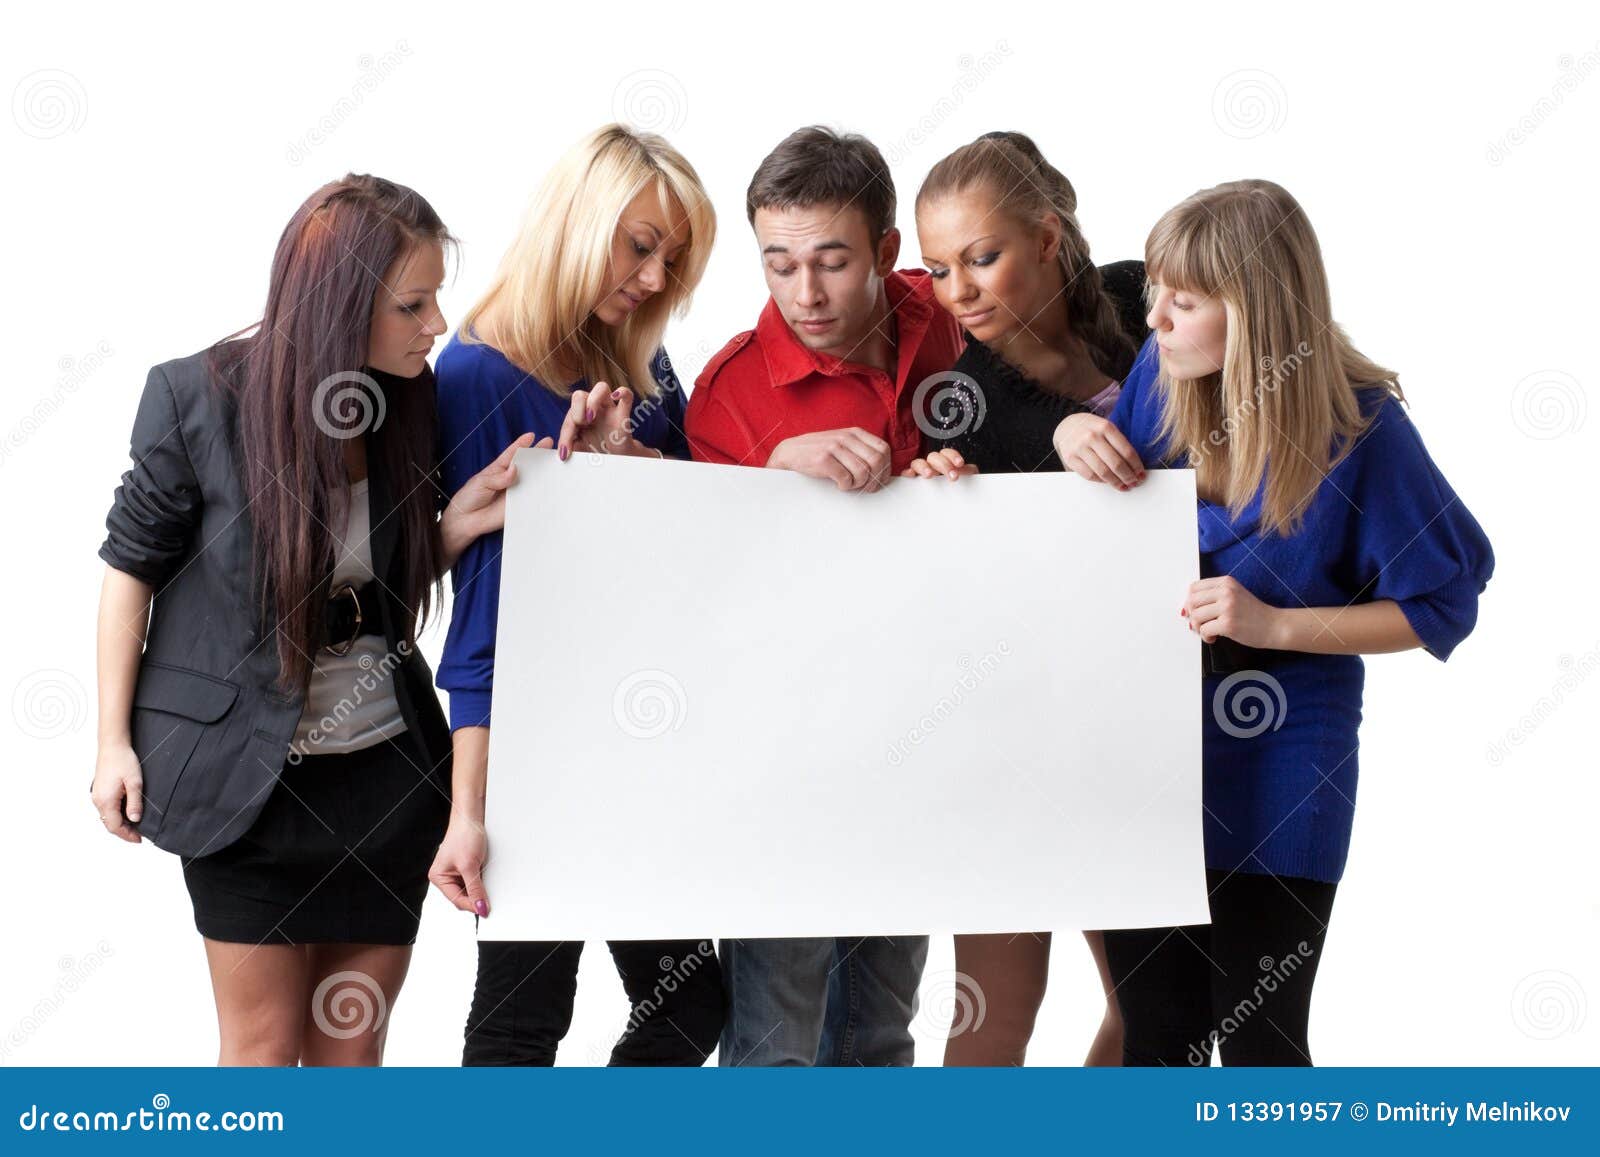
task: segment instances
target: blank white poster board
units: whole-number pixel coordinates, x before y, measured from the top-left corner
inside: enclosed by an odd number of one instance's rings
[[[486,939],[629,939],[884,935],[1135,927],[1207,922],[1201,831],[1200,644],[1177,613],[1198,566],[1193,472],[1160,470],[1126,494],[1064,474],[896,480],[876,494],[847,493],[792,472],[705,464],[522,450],[508,499],[489,760]]]

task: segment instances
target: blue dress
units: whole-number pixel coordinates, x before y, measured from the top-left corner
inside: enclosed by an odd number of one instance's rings
[[[1429,653],[1444,661],[1475,626],[1479,596],[1493,572],[1493,549],[1480,526],[1434,464],[1401,403],[1381,389],[1362,390],[1362,410],[1371,423],[1319,486],[1298,532],[1286,537],[1260,528],[1260,492],[1235,519],[1224,506],[1200,499],[1197,511],[1201,577],[1231,576],[1263,602],[1275,607],[1336,607],[1382,600],[1395,600]],[[1365,666],[1359,656],[1277,652],[1265,668],[1204,677],[1203,783],[1205,848],[1208,868],[1339,881],[1349,849],[1358,777],[1358,729],[1361,718]],[[1111,418],[1151,469],[1178,465],[1158,441],[1162,399],[1156,384],[1157,354],[1152,337],[1141,351]]]

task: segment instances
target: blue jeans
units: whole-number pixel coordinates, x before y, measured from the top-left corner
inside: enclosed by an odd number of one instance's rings
[[[925,937],[807,938],[723,940],[719,945],[728,1008],[719,1045],[720,1066],[822,1065],[911,1065],[914,1048],[909,1028],[914,1012],[915,997],[927,956],[929,938]]]

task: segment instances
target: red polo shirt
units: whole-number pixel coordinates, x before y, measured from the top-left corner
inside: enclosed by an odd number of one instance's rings
[[[897,326],[894,375],[862,364],[816,353],[797,339],[770,297],[754,329],[735,336],[708,364],[697,379],[687,407],[686,432],[695,460],[764,467],[777,444],[793,436],[857,426],[886,440],[892,448],[892,471],[898,473],[922,452],[922,434],[912,413],[911,400],[918,384],[930,375],[952,369],[962,350],[960,325],[934,299],[931,279],[925,270],[892,271],[883,284]]]

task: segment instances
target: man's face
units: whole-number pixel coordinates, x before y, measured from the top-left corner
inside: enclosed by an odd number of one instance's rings
[[[792,333],[810,350],[848,360],[869,335],[883,279],[893,269],[899,247],[899,231],[892,229],[875,243],[863,211],[849,206],[829,204],[781,209],[757,209],[753,223],[767,285]]]

